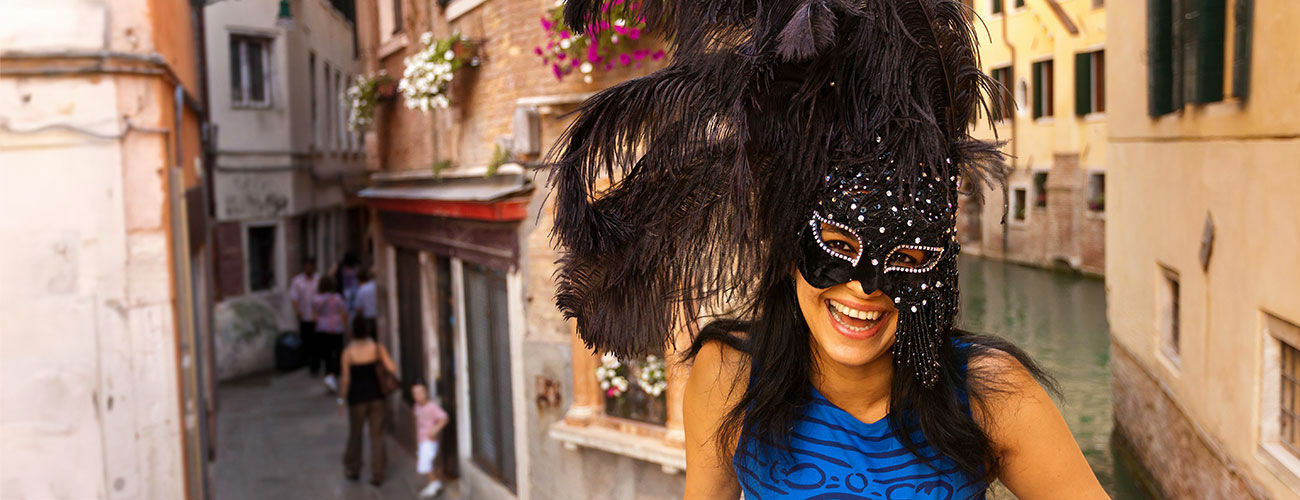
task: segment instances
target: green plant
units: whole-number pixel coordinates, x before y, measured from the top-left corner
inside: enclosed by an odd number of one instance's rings
[[[511,161],[513,154],[509,149],[505,148],[498,144],[495,147],[492,155],[487,166],[487,171],[484,177],[490,177],[495,175],[501,166]]]
[[[347,89],[346,94],[351,103],[348,121],[349,128],[354,131],[360,131],[370,126],[373,122],[374,115],[379,99],[379,87],[394,81],[385,71],[381,70],[377,73],[369,75],[358,75],[351,86]]]
[[[435,39],[429,31],[420,36],[419,42],[422,50],[404,60],[405,68],[399,87],[408,108],[426,111],[436,108],[446,108],[451,104],[447,94],[456,72],[464,66],[477,66],[478,60],[472,53],[472,45],[458,32],[445,39]]]
[[[432,165],[432,171],[435,178],[439,178],[442,172],[453,167],[453,163],[449,160],[439,160]]]

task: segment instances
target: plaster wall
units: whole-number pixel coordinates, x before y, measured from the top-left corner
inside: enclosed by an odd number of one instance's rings
[[[1145,89],[1115,95],[1116,117],[1109,148],[1107,248],[1108,313],[1114,345],[1126,351],[1163,394],[1149,394],[1117,383],[1117,398],[1170,398],[1177,410],[1164,413],[1187,422],[1222,467],[1241,477],[1253,495],[1285,498],[1300,495],[1300,470],[1275,465],[1261,448],[1261,407],[1278,397],[1264,378],[1268,338],[1264,331],[1264,313],[1300,324],[1300,260],[1290,258],[1300,244],[1300,144],[1300,103],[1293,92],[1300,84],[1300,61],[1288,47],[1294,36],[1291,26],[1300,16],[1300,5],[1282,0],[1256,1],[1250,99],[1244,103],[1230,97],[1220,103],[1193,106],[1159,118],[1148,118]],[[1147,73],[1145,54],[1146,10],[1144,2],[1110,3],[1112,82]],[[1173,357],[1161,348],[1159,292],[1163,279],[1161,265],[1179,273],[1181,304],[1179,353]],[[1125,430],[1145,428],[1134,424],[1153,417],[1150,402],[1116,418]],[[1206,217],[1214,224],[1213,250],[1208,268],[1203,270],[1199,254]],[[1174,439],[1162,428],[1146,428],[1134,441]],[[1176,477],[1156,477],[1168,486],[1176,484]],[[1143,457],[1149,462],[1167,458]]]
[[[0,247],[6,258],[0,276],[8,284],[0,294],[0,313],[10,319],[0,333],[0,438],[7,450],[0,462],[0,498],[181,498],[185,497],[176,345],[164,172],[172,163],[171,87],[152,78],[103,76],[54,78],[0,76],[0,209],[10,216],[0,218],[0,233],[11,236]],[[180,36],[175,32],[155,29],[159,11],[128,2],[51,2],[23,7],[27,15],[0,17],[0,39],[32,51],[75,49],[149,52],[155,48],[153,36]],[[197,129],[183,125],[185,153],[196,154]],[[178,52],[162,54],[177,65],[194,64]],[[187,155],[188,177],[196,176]],[[194,71],[176,71],[183,80]]]

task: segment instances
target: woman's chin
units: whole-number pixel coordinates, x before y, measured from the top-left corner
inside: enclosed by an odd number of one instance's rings
[[[893,328],[889,328],[880,334],[864,339],[850,339],[828,327],[825,335],[814,335],[824,356],[828,360],[844,366],[853,367],[864,366],[878,359],[883,355],[887,354],[893,340]]]

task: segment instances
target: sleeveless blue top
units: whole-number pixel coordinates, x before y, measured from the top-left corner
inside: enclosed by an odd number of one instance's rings
[[[934,462],[933,466],[909,451],[893,434],[893,428],[887,418],[868,424],[833,404],[814,388],[812,399],[796,422],[791,437],[789,455],[769,443],[743,436],[734,456],[733,465],[746,500],[795,499],[847,500],[852,499],[882,500],[905,499],[983,499],[988,485],[980,478],[970,477],[945,457]],[[911,435],[920,444],[923,457],[933,457],[939,453],[923,441],[922,433],[918,430]],[[963,405],[967,404],[967,396],[963,389],[957,394]],[[964,350],[965,343],[957,342],[958,348]]]

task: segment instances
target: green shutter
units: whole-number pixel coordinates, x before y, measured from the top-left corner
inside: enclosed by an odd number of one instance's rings
[[[1198,0],[1200,7],[1196,24],[1197,34],[1195,51],[1197,60],[1196,61],[1195,89],[1192,95],[1194,102],[1201,103],[1223,101],[1224,88],[1225,30],[1226,32],[1225,0]]]
[[[1149,116],[1158,117],[1173,111],[1173,77],[1172,0],[1148,0],[1148,24],[1147,29],[1148,45],[1148,92]]]
[[[1042,77],[1043,65],[1042,61],[1032,64],[1033,88],[1033,117],[1036,119],[1042,117],[1044,112],[1043,105],[1043,82]]]
[[[1249,94],[1252,45],[1251,31],[1253,19],[1253,0],[1236,0],[1234,12],[1234,48],[1233,71],[1233,96],[1243,100],[1247,99]]]
[[[991,8],[991,12],[994,14],[1001,13],[1003,9],[1003,4],[1002,6],[1004,0],[991,0],[992,3]]]
[[[1092,53],[1076,53],[1075,80],[1075,110],[1077,116],[1084,116],[1091,112],[1092,108],[1092,76],[1091,59]]]

